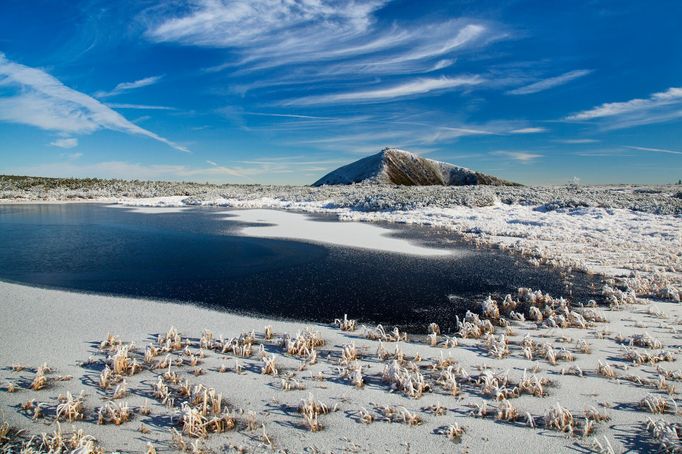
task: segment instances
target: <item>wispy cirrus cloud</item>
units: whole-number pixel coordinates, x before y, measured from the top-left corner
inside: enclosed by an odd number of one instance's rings
[[[682,151],[658,148],[645,147],[635,146],[625,146],[625,148],[632,150],[638,151],[649,152],[662,153],[667,154],[682,155]]]
[[[543,127],[528,127],[524,128],[521,128],[508,131],[512,134],[531,134],[542,133],[547,131],[547,129]]]
[[[78,138],[62,137],[64,138],[60,138],[56,139],[50,143],[50,145],[56,147],[66,149],[73,148],[77,146],[78,146]]]
[[[682,118],[682,87],[671,87],[664,91],[655,93],[646,98],[637,98],[626,101],[605,103],[590,109],[567,116],[564,120],[573,121],[599,121],[604,129],[620,129],[635,126],[670,121],[675,119]]]
[[[110,91],[99,91],[95,93],[95,96],[99,98],[115,96],[125,92],[153,85],[159,82],[164,76],[151,76],[131,82],[123,82],[118,84]]]
[[[119,103],[107,103],[106,106],[116,109],[124,109],[147,110],[177,110],[173,107],[157,105],[137,104]]]
[[[578,78],[583,77],[591,73],[592,70],[582,69],[567,72],[557,76],[544,79],[509,91],[506,93],[513,95],[525,95],[532,94],[544,91],[567,83]]]
[[[322,44],[329,44],[335,40],[342,42],[364,33],[373,22],[372,13],[382,7],[386,2],[382,0],[360,2],[352,1],[330,2],[326,1],[280,2],[257,0],[246,2],[235,0],[192,0],[179,16],[173,4],[160,17],[152,17],[147,20],[154,22],[145,34],[153,40],[160,42],[172,42],[209,47],[260,47],[262,53],[269,54],[284,48],[291,54],[302,53],[310,54],[318,50]],[[340,54],[352,53],[380,46],[376,40],[357,44],[358,50],[341,45],[335,51]],[[280,36],[280,43],[273,42],[272,36]],[[151,11],[155,16],[160,11],[156,8]]]
[[[346,103],[363,103],[386,102],[400,98],[457,88],[457,87],[478,85],[484,81],[480,76],[464,76],[458,77],[422,78],[405,82],[395,85],[380,88],[322,95],[316,95],[285,101],[282,105],[297,105],[301,106]]]
[[[90,96],[67,87],[54,77],[43,71],[11,61],[0,52],[0,121],[4,121],[29,125],[43,129],[68,134],[88,134],[101,129],[107,129],[147,137],[165,144],[179,151],[188,152],[187,148],[140,127],[105,105]]]
[[[536,159],[542,158],[544,156],[541,154],[519,151],[495,151],[490,153],[491,155],[503,157],[526,163],[530,162]]]
[[[599,140],[588,138],[579,138],[577,139],[566,139],[556,140],[555,142],[559,143],[568,144],[590,144],[597,143],[600,141]]]
[[[268,0],[192,0],[187,7],[179,11],[171,5],[167,8],[150,8],[143,16],[147,38],[156,42],[171,42],[194,46],[230,49],[235,55],[228,62],[206,69],[211,72],[227,70],[234,75],[246,75],[254,71],[270,70],[256,82],[238,84],[235,89],[242,92],[274,85],[296,85],[312,81],[335,80],[341,77],[348,81],[377,76],[401,76],[439,71],[452,66],[458,53],[505,38],[508,34],[492,22],[458,18],[432,19],[419,23],[379,22],[375,16],[388,2],[387,0],[334,0],[273,2]]]

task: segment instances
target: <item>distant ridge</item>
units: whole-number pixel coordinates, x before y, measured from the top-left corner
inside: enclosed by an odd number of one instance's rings
[[[394,148],[384,148],[381,152],[340,167],[324,176],[314,183],[313,186],[332,185],[345,185],[357,183],[374,184],[385,184],[415,186],[428,186],[435,185],[452,186],[475,185],[505,185],[518,186],[518,184],[451,164],[420,157],[410,152]]]

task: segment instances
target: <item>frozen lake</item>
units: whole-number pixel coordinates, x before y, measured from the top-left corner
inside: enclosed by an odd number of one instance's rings
[[[502,295],[524,285],[559,295],[565,292],[559,271],[528,266],[522,261],[498,252],[471,248],[434,229],[335,222],[332,218],[269,210],[226,210],[222,208],[127,208],[93,204],[38,204],[34,205],[0,205],[0,279],[32,285],[80,291],[189,302],[228,310],[288,318],[327,322],[346,313],[365,322],[375,322],[422,328],[435,319],[444,327],[454,325],[454,316],[491,293]],[[589,284],[584,276],[578,276],[574,292],[587,301]]]

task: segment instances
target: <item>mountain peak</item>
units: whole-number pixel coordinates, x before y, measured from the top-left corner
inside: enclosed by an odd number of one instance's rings
[[[440,185],[446,186],[471,185],[516,185],[516,183],[509,182],[496,177],[480,173],[466,168],[443,162],[420,157],[414,153],[396,148],[386,147],[378,153],[341,167],[329,173],[314,183],[313,186],[332,185],[344,185],[357,183],[368,184],[387,184],[417,186]]]

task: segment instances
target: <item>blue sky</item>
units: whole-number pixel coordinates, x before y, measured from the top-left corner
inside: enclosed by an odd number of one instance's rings
[[[308,184],[338,166],[392,146],[528,184],[562,184],[577,176],[583,183],[670,183],[682,177],[682,2],[676,0],[644,1],[382,1],[304,0],[76,1],[3,0],[0,4],[0,173],[57,176],[140,178],[240,183]]]

